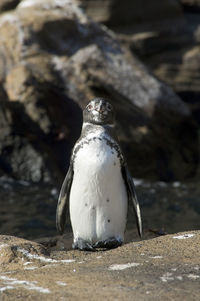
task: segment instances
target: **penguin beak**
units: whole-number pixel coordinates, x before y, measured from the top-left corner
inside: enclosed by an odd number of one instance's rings
[[[103,106],[99,106],[95,108],[96,111],[100,113],[104,113],[105,109]]]
[[[95,108],[96,111],[101,115],[106,115],[107,113],[106,106],[102,104],[98,104]]]

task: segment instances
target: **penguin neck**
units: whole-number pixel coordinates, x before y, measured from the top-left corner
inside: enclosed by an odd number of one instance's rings
[[[114,124],[99,125],[88,122],[83,122],[82,130],[81,135],[81,137],[85,137],[89,134],[93,132],[94,134],[100,132],[103,134],[104,132],[107,135],[113,136],[112,134],[114,130]]]

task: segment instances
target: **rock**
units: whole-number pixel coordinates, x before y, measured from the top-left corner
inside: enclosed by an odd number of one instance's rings
[[[1,39],[0,54],[1,76],[0,81],[4,83],[3,87],[12,117],[12,123],[8,123],[16,140],[12,145],[13,150],[9,156],[10,166],[16,177],[34,181],[46,180],[55,181],[61,180],[67,169],[71,148],[79,136],[82,120],[81,110],[91,97],[104,96],[110,99],[117,111],[117,123],[119,136],[131,171],[134,172],[134,176],[156,178],[169,181],[175,178],[183,179],[195,174],[197,166],[197,135],[188,109],[168,86],[158,81],[135,57],[131,57],[130,53],[121,47],[115,35],[105,27],[97,24],[87,18],[74,1],[67,1],[59,2],[55,0],[35,1],[23,0],[12,13],[4,14],[0,19],[0,33]],[[19,164],[16,157],[19,153]]]
[[[142,8],[142,13],[135,9],[133,14],[139,14],[140,18],[134,18],[124,23],[119,19],[118,24],[108,23],[111,28],[116,32],[121,42],[132,51],[134,56],[137,54],[140,59],[150,68],[155,76],[172,87],[173,89],[189,107],[192,113],[197,128],[200,122],[199,115],[199,50],[200,33],[199,16],[199,1],[181,0],[174,5],[173,1],[167,1],[163,2],[149,1],[149,5],[153,7],[154,11],[148,10],[145,15],[145,4]],[[95,5],[98,1],[91,2],[89,1],[82,1],[91,16],[96,17],[96,10]],[[125,10],[130,10],[128,1],[122,4]],[[153,15],[157,8],[160,12],[156,14],[163,17],[161,20]],[[137,7],[137,0],[131,3]],[[105,8],[110,12],[112,6]],[[153,17],[155,21],[148,22]],[[101,19],[100,22],[107,22]]]
[[[92,1],[80,0],[81,5],[93,19],[106,24],[117,32],[119,38],[126,46],[130,47],[134,54],[137,54],[144,63],[147,64],[157,77],[171,86],[181,97],[189,105],[195,119],[199,123],[199,106],[198,102],[199,96],[199,64],[198,56],[200,36],[199,14],[200,10],[200,0],[163,1],[149,1],[142,6],[140,1],[124,1],[120,4],[116,1],[106,0],[104,6],[101,6],[101,1]],[[193,62],[191,65],[186,63],[184,58],[189,55]]]
[[[23,108],[16,103],[9,103],[5,92],[2,88],[0,91],[0,124],[1,128],[0,137],[0,174],[7,174],[15,178],[19,178],[23,180],[29,180],[35,182],[40,181],[45,175],[43,159],[27,138],[20,133],[24,125],[22,120],[15,121],[23,115]],[[48,173],[46,171],[46,178],[48,177]],[[19,128],[21,124],[21,130]]]
[[[16,268],[17,266],[18,270],[22,265],[24,269],[24,257],[29,258],[30,261],[39,258],[48,254],[48,253],[44,246],[40,245],[40,244],[12,236],[1,235],[0,238],[0,248],[1,252],[0,257],[0,264],[2,269],[7,269],[9,265],[9,269]]]
[[[175,91],[189,106],[194,118],[194,121],[199,123],[199,55],[200,27],[199,22],[200,18],[199,13],[199,1],[182,0],[178,2],[173,6],[172,1],[158,2],[159,10],[163,13],[162,20],[155,18],[157,27],[149,24],[149,19],[155,14],[150,10],[143,18],[139,19],[138,26],[134,26],[136,21],[130,21],[127,25],[123,24],[118,26],[110,25],[117,33],[120,41],[132,50],[134,56],[136,53],[140,59],[152,70],[155,76],[172,87]],[[174,7],[170,10],[165,9],[164,5]],[[128,10],[128,3],[122,3]],[[95,15],[95,7],[93,12]],[[148,3],[153,3],[153,0]],[[179,9],[174,9],[179,6]]]
[[[131,48],[133,52],[143,59],[153,54],[162,52],[170,48],[177,48],[177,45],[185,45],[185,43],[191,43],[192,38],[187,31],[187,23],[184,16],[182,7],[179,2],[175,0],[169,1],[165,1],[149,0],[148,2],[139,0],[133,1],[128,0],[121,2],[114,0],[105,0],[103,6],[101,1],[97,0],[93,1],[87,0],[79,0],[83,8],[94,20],[105,24],[117,33],[120,40]]]
[[[172,86],[177,93],[181,96],[184,101],[188,103],[194,116],[196,120],[200,123],[199,112],[200,112],[199,97],[200,93],[199,78],[199,70],[200,66],[199,62],[200,56],[199,54],[200,48],[199,44],[191,48],[182,50],[181,54],[176,52],[171,53],[167,59],[164,54],[159,57],[154,58],[154,62],[152,66],[156,75],[171,86]],[[170,63],[174,60],[175,63]]]
[[[172,87],[181,98],[188,104],[193,115],[195,121],[200,122],[199,114],[200,110],[199,101],[200,90],[199,88],[200,84],[199,79],[199,52],[200,48],[199,44],[200,38],[200,31],[199,20],[198,25],[194,19],[194,25],[192,22],[192,18],[190,15],[189,20],[191,25],[190,32],[190,36],[194,38],[189,42],[182,46],[179,42],[180,49],[170,48],[166,51],[164,50],[159,53],[152,55],[145,60],[146,64],[151,68],[156,76],[163,81]]]
[[[138,28],[138,25],[142,25],[144,30],[145,26],[149,28],[156,26],[166,27],[170,28],[171,24],[167,24],[166,19],[170,22],[175,22],[180,25],[182,17],[182,13],[181,8],[178,2],[174,0],[161,2],[158,0],[148,1],[148,4],[146,1],[134,0],[136,1],[126,0],[122,2],[117,0],[104,0],[102,6],[102,1],[97,0],[93,1],[89,0],[79,0],[79,2],[88,15],[98,22],[104,23],[109,26],[118,28],[125,25],[131,25],[134,29]]]
[[[160,52],[170,48],[177,48],[177,45],[183,45],[186,43],[191,43],[192,38],[187,31],[187,22],[185,19],[181,3],[175,0],[169,1],[163,1],[151,0],[147,2],[138,0],[134,1],[127,0],[122,2],[115,0],[104,0],[104,5],[102,5],[102,1],[97,0],[93,1],[87,0],[79,0],[83,8],[95,21],[103,23],[107,25],[115,31],[118,35],[119,39],[129,45],[133,51],[139,55],[139,57],[152,55],[154,53],[160,53]]]
[[[200,1],[198,0],[180,0],[180,1],[183,6],[185,11],[190,12],[196,13],[199,12],[200,5]]]
[[[200,236],[200,231],[193,231],[159,237],[152,239],[128,243],[119,248],[107,251],[89,252],[84,252],[67,250],[49,249],[50,256],[37,249],[42,246],[30,241],[25,241],[15,238],[15,246],[18,250],[25,249],[26,251],[15,253],[17,254],[15,266],[12,260],[6,264],[1,264],[0,281],[0,290],[3,300],[11,300],[17,296],[22,300],[35,300],[44,297],[48,297],[48,300],[55,300],[64,299],[76,300],[80,298],[83,300],[89,300],[95,294],[95,300],[100,300],[104,299],[109,300],[133,300],[133,295],[135,300],[146,300],[148,299],[157,300],[158,295],[161,300],[169,299],[174,300],[199,300],[200,271],[199,260],[200,254],[199,250]],[[5,246],[2,243],[8,242],[10,238],[5,236],[0,245],[3,250]],[[2,253],[4,257],[6,253]]]
[[[1,0],[0,7],[0,13],[5,11],[14,9],[20,2],[22,0]]]
[[[181,3],[187,5],[192,5],[190,6],[196,5],[196,6],[200,5],[200,1],[198,0],[180,0]]]

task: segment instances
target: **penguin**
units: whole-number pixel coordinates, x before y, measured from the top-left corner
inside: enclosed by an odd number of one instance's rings
[[[129,172],[114,130],[114,112],[113,107],[108,100],[101,98],[95,98],[89,102],[83,111],[83,122],[81,134],[72,151],[69,168],[61,188],[58,201],[56,215],[56,224],[58,232],[62,235],[65,227],[67,206],[69,205],[70,217],[73,233],[73,241],[72,248],[81,250],[94,251],[98,248],[102,248],[109,249],[121,246],[124,241],[124,234],[126,226],[128,203],[129,200],[133,205],[137,222],[138,233],[142,238],[142,223],[140,209],[136,194],[133,180]]]

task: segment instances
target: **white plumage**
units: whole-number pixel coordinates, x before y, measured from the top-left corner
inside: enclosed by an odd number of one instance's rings
[[[136,195],[133,181],[131,177],[118,144],[115,139],[114,118],[114,113],[112,105],[106,99],[96,98],[89,102],[83,111],[83,125],[81,135],[75,146],[71,157],[68,171],[62,185],[57,206],[56,221],[56,225],[60,234],[63,234],[66,221],[66,214],[68,203],[70,208],[70,216],[74,238],[72,248],[75,249],[94,251],[99,248],[114,248],[120,246],[124,240],[124,234],[126,225],[128,198],[133,205],[137,219],[138,233],[142,237],[142,224],[139,204]]]
[[[115,149],[111,147],[107,141],[108,137],[100,125],[99,128],[95,133],[90,133],[82,139],[75,145],[74,152],[78,146],[79,147],[74,162],[74,173],[70,196],[70,215],[74,236],[74,243],[79,237],[93,244],[99,241],[103,241],[109,238],[114,237],[119,240],[123,241],[126,224],[127,210],[127,204],[128,202],[126,188],[121,172],[120,160]]]

